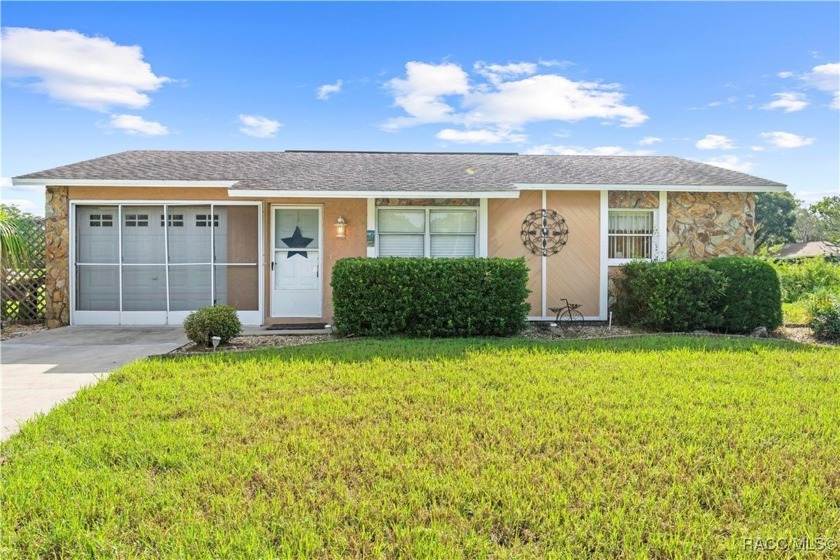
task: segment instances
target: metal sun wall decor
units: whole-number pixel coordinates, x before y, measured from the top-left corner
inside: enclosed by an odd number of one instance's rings
[[[549,256],[559,253],[567,242],[569,231],[566,221],[560,214],[553,210],[544,208],[530,213],[523,222],[521,232],[521,238],[524,246],[534,254],[539,254],[543,256]]]

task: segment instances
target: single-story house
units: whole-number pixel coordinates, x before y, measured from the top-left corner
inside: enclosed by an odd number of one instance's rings
[[[840,246],[827,241],[812,241],[786,244],[771,255],[775,257],[788,260],[817,257],[832,258],[840,258]]]
[[[46,213],[48,325],[179,324],[191,310],[223,302],[237,309],[244,324],[330,322],[333,316],[330,280],[333,264],[343,257],[524,257],[530,269],[530,318],[547,319],[562,297],[579,304],[586,319],[607,319],[610,270],[632,259],[704,258],[753,252],[755,192],[784,192],[785,185],[738,172],[674,157],[646,156],[567,156],[484,153],[128,151],[13,178],[14,185],[47,185]]]

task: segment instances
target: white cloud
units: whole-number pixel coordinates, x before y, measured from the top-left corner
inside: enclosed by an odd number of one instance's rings
[[[735,148],[733,141],[729,138],[723,135],[708,134],[703,138],[697,141],[695,145],[698,149],[706,150],[729,149]]]
[[[317,95],[318,99],[323,100],[327,100],[333,95],[341,92],[343,84],[343,80],[339,79],[335,84],[327,84],[320,86],[317,90]]]
[[[760,107],[765,110],[781,109],[785,112],[795,112],[805,109],[809,104],[806,94],[794,92],[783,92],[774,94],[775,100]]]
[[[725,100],[715,101],[708,103],[707,107],[711,108],[735,103],[739,99],[734,96],[729,96]]]
[[[786,71],[781,71],[783,72],[778,72],[777,75],[780,78],[785,79],[793,77],[795,75],[794,72]]]
[[[539,145],[529,149],[524,153],[534,155],[585,155],[632,156],[650,155],[655,152],[647,150],[630,150],[617,146],[605,146],[590,148],[586,148],[578,146],[552,145]]]
[[[147,121],[140,116],[124,114],[115,114],[110,116],[109,126],[122,131],[128,134],[148,136],[160,136],[169,134],[168,128],[160,123],[152,121]]]
[[[624,104],[625,95],[617,91],[615,84],[602,84],[595,82],[576,82],[559,75],[541,74],[518,80],[500,83],[491,91],[475,91],[465,98],[465,103],[470,109],[466,116],[468,122],[489,122],[511,126],[520,126],[530,122],[557,120],[571,122],[592,118],[621,121],[622,126],[637,126],[649,118],[637,107]]]
[[[136,109],[146,107],[151,101],[146,92],[157,91],[169,78],[156,75],[145,61],[140,47],[119,45],[105,37],[90,37],[71,30],[54,31],[25,28],[4,28],[2,34],[3,77],[26,79],[36,89],[59,101],[93,110],[105,111],[114,105]]]
[[[575,65],[575,63],[567,60],[562,60],[552,59],[544,60],[542,59],[538,61],[538,65],[545,67],[553,67],[561,69],[565,69]]]
[[[811,71],[802,77],[806,84],[815,89],[833,94],[833,100],[830,107],[836,109],[840,109],[840,63],[829,63],[813,67]]]
[[[796,148],[812,144],[815,139],[802,137],[793,133],[777,131],[769,132],[761,133],[761,137],[764,138],[767,143],[779,148]]]
[[[755,145],[756,146],[751,146],[751,150],[755,152],[762,152],[766,150],[767,149],[763,146]]]
[[[649,136],[641,139],[638,143],[640,145],[644,146],[648,145],[652,145],[656,143],[662,142],[662,138]]]
[[[431,123],[453,123],[510,130],[517,129],[531,122],[550,121],[572,122],[592,118],[618,122],[623,126],[637,126],[649,118],[637,107],[625,104],[625,94],[620,92],[621,85],[596,82],[574,81],[557,74],[537,74],[539,67],[547,64],[521,62],[502,65],[477,62],[474,66],[475,76],[472,85],[469,76],[460,65],[452,63],[432,64],[410,61],[406,66],[406,77],[389,80],[388,86],[394,96],[395,106],[402,108],[408,115],[391,119],[382,126],[388,131],[407,126]]]
[[[493,130],[489,129],[473,130],[457,130],[448,128],[438,132],[436,136],[440,140],[459,143],[494,144],[497,143],[519,143],[527,141],[527,136],[523,134],[517,133],[507,130]]]
[[[418,62],[407,62],[406,67],[406,79],[394,78],[387,83],[394,96],[395,105],[403,109],[409,116],[390,119],[385,125],[385,129],[394,129],[415,124],[442,122],[456,122],[454,109],[443,100],[445,96],[464,95],[469,92],[468,77],[461,67],[452,63],[445,63],[437,65]]]
[[[708,108],[714,108],[722,106],[734,104],[738,101],[738,96],[730,96],[723,100],[716,100],[708,103],[704,106],[691,106],[686,109],[692,111],[704,110]]]
[[[483,61],[479,61],[474,64],[474,71],[494,83],[499,83],[505,79],[520,76],[527,76],[535,74],[538,68],[537,64],[528,62],[513,63],[509,63],[505,65],[495,64],[489,64]]]
[[[280,122],[262,116],[239,114],[239,120],[241,125],[239,129],[242,133],[252,137],[263,138],[270,138],[275,137],[277,132],[282,125]]]
[[[714,157],[703,163],[745,173],[749,173],[753,168],[754,166],[752,162],[745,161],[739,157],[734,155],[725,155]]]

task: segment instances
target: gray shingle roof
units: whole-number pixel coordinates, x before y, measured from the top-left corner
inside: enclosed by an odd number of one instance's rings
[[[326,152],[302,151],[268,152],[199,151],[128,151],[21,176],[14,179],[75,180],[221,181],[239,181],[231,188],[294,191],[369,191],[490,192],[515,190],[514,185],[520,183],[543,184],[733,186],[778,187],[782,184],[738,172],[679,158],[666,156],[581,156],[474,153]]]

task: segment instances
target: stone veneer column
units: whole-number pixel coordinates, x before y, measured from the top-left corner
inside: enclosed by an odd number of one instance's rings
[[[46,279],[45,284],[47,300],[46,323],[48,328],[56,328],[69,325],[70,321],[69,264],[69,214],[68,187],[47,186],[46,195],[45,237],[46,241]]]

